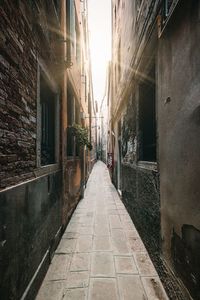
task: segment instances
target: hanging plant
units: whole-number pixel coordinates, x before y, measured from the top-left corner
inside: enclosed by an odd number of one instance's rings
[[[78,124],[74,123],[76,124],[73,124],[73,125],[69,127],[71,129],[72,135],[76,137],[76,141],[78,145],[83,146],[85,146],[91,151],[93,147],[88,138],[88,134],[87,129]]]

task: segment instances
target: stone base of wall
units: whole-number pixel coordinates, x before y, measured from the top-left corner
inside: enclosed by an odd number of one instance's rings
[[[176,277],[167,267],[162,259],[160,233],[160,208],[159,185],[159,174],[155,171],[143,168],[139,168],[138,166],[131,164],[122,164],[122,199],[144,243],[162,281],[170,299],[173,300],[184,300],[188,299],[187,295],[183,294],[182,288]],[[116,184],[117,173],[114,172],[114,183]],[[116,164],[115,166],[115,170],[116,172]]]
[[[62,184],[61,171],[45,176],[36,179],[1,192],[0,195],[0,238],[1,242],[0,255],[0,291],[1,299],[20,299],[36,272],[47,251],[49,251],[49,258],[46,258],[46,262],[49,260],[55,246],[54,245],[58,239],[57,236],[62,224],[61,220],[62,206]],[[31,295],[26,299],[31,299]]]
[[[136,227],[145,243],[148,247],[148,251],[153,254],[160,251],[160,211],[159,188],[159,176],[157,172],[150,170],[140,168],[127,164],[122,164],[122,197],[125,204],[133,220]]]

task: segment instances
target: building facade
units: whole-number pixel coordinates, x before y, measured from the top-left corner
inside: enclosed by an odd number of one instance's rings
[[[109,86],[110,82],[109,77],[111,65],[110,67],[110,62],[109,61],[107,68],[106,77],[105,89],[105,93],[101,102],[99,110],[99,120],[100,148],[100,158],[104,163],[108,165],[109,154],[108,147],[108,139],[109,131],[108,122],[109,118],[108,117],[109,93],[110,88]]]
[[[130,213],[163,282],[170,299],[200,299],[200,208],[199,199],[200,189],[198,184],[199,172],[199,155],[200,151],[197,137],[199,133],[199,118],[200,68],[198,55],[200,46],[198,42],[200,33],[199,20],[200,1],[156,0],[138,0],[132,1],[112,0],[112,67],[110,72],[109,111],[109,147],[112,151],[114,158],[112,177],[115,184],[120,193],[125,204]]]
[[[75,123],[87,130],[89,141],[95,141],[91,131],[91,120],[95,113],[94,109],[88,45],[87,10],[87,1],[62,0],[40,1],[2,1],[0,3],[0,177],[0,299],[33,299],[50,262],[63,231],[75,207],[83,193],[85,185],[95,157],[86,147],[78,143],[76,135],[71,134],[71,128]]]

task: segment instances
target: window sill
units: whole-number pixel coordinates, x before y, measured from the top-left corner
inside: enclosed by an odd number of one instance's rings
[[[78,156],[67,156],[67,161],[71,161],[80,160],[80,157]]]
[[[158,171],[158,167],[157,162],[143,161],[138,161],[137,165],[139,168],[146,169],[153,171]]]
[[[52,173],[56,172],[60,170],[60,164],[58,163],[54,163],[56,164],[52,164],[39,167],[38,169],[34,171],[35,176],[37,177]]]

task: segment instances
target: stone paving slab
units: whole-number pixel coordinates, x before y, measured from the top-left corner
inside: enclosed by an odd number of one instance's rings
[[[88,290],[86,289],[82,289],[76,288],[78,289],[70,289],[66,290],[66,291],[63,298],[61,299],[66,300],[87,300],[87,296]]]
[[[132,256],[115,256],[115,261],[116,273],[121,274],[138,274],[138,270],[135,262]]]
[[[87,184],[84,197],[80,202],[75,211],[69,223],[57,249],[45,278],[36,298],[36,300],[123,300],[168,300],[167,296],[141,239],[116,190],[112,184],[106,167],[102,162],[98,162],[94,167]]]
[[[135,299],[140,300],[146,300],[148,299],[142,285],[141,279],[139,275],[135,275],[127,276],[128,275],[120,276],[122,275],[118,276],[119,291],[120,295],[120,299],[127,300],[131,300]]]
[[[95,278],[97,279],[92,278],[90,282],[89,296],[89,300],[113,300],[119,300],[118,290],[117,283],[116,279],[108,278]]]
[[[92,254],[91,274],[91,277],[115,277],[114,259],[112,253],[104,252],[96,252]]]
[[[67,274],[67,278],[65,286],[69,289],[72,288],[85,288],[89,286],[89,272],[87,271],[83,271],[81,272],[70,272]]]

